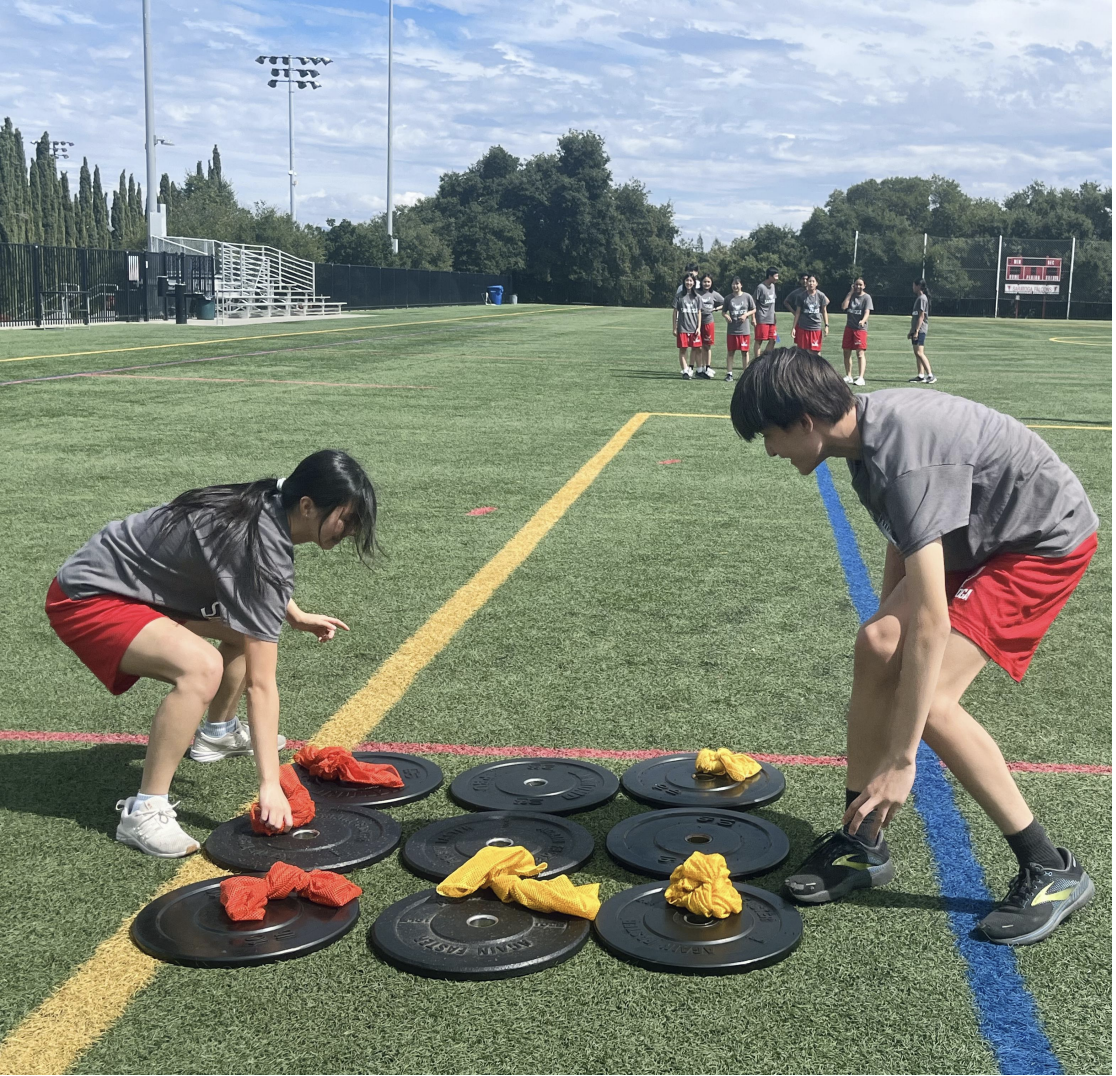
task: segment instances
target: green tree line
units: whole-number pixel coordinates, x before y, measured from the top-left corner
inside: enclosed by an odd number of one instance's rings
[[[1075,300],[1111,302],[1111,188],[1089,181],[1074,189],[1058,189],[1036,182],[1000,201],[967,195],[957,181],[939,176],[872,179],[832,193],[799,228],[765,223],[729,243],[681,240],[670,203],[654,204],[641,181],[614,182],[603,138],[591,131],[569,131],[558,139],[555,151],[521,159],[496,145],[465,170],[443,174],[436,193],[396,212],[393,226],[400,250],[392,253],[383,213],[365,221],[327,220],[327,228],[301,224],[267,203],[243,206],[222,170],[219,149],[176,184],[164,173],[157,199],[167,207],[168,234],[275,246],[313,261],[510,274],[522,300],[667,305],[687,264],[696,264],[724,289],[735,274],[751,289],[769,267],[777,268],[785,281],[810,268],[838,299],[852,276],[863,275],[873,294],[904,296],[923,266],[936,296],[986,299],[992,295],[1001,235],[1004,254],[1068,254],[1068,237],[1077,237]],[[141,249],[146,238],[142,190],[122,172],[109,207],[99,169],[82,160],[76,193],[59,170],[45,131],[27,161],[21,134],[8,119],[0,131],[0,241]]]

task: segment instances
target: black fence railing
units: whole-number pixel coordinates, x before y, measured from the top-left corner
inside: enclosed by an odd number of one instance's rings
[[[503,301],[510,302],[513,284],[511,278],[494,274],[426,270],[326,263],[317,263],[315,281],[316,291],[332,301],[345,303],[348,310],[394,307],[484,304],[488,287],[496,285],[504,288]]]
[[[119,321],[161,320],[175,317],[177,284],[185,297],[214,297],[215,289],[213,258],[201,255],[11,244],[0,244],[0,325],[36,326]]]

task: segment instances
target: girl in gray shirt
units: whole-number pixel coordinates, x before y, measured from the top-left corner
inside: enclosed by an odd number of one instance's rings
[[[278,733],[279,699],[275,681],[278,636],[283,622],[328,641],[344,624],[337,618],[304,613],[293,601],[295,544],[312,542],[329,550],[351,535],[362,558],[369,557],[375,545],[376,496],[362,467],[342,451],[325,449],[303,460],[289,477],[190,490],[168,503],[108,524],[62,565],[48,592],[46,610],[54,631],[115,695],[126,691],[142,676],[172,685],[153,720],[139,793],[116,804],[121,813],[116,839],[157,857],[175,858],[197,851],[199,844],[179,827],[169,794],[172,777],[187,748],[196,761],[213,761],[233,755],[255,754],[261,820],[275,832],[291,828],[291,810],[280,786],[278,749],[286,743]],[[236,719],[238,702],[246,691],[250,733]],[[219,640],[217,650],[204,639]]]

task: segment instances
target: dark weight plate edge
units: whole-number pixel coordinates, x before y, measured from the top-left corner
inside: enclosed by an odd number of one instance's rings
[[[774,793],[765,798],[751,802],[744,806],[739,807],[724,803],[711,804],[706,801],[681,802],[677,799],[671,800],[668,807],[666,800],[654,800],[641,795],[625,785],[621,776],[621,788],[628,797],[641,804],[659,809],[707,807],[711,809],[745,812],[768,806],[782,797],[786,789],[786,777],[781,771],[772,767],[766,771],[777,774],[782,781]]]
[[[383,800],[373,804],[365,804],[355,805],[374,810],[405,805],[414,802],[418,802],[442,788],[445,783],[445,773],[438,764],[422,756],[406,756],[419,759],[425,763],[435,768],[439,774],[439,779],[436,785],[419,795],[392,800]],[[299,765],[293,764],[302,784],[313,797],[313,791],[302,778],[304,774],[308,777],[312,776]],[[351,802],[337,801],[325,798],[314,801],[325,806],[339,806],[352,805]],[[393,753],[387,752],[359,752],[355,754],[367,754],[385,756],[389,756]],[[396,792],[406,793],[406,785]],[[395,753],[398,757],[402,753]]]
[[[800,929],[793,944],[785,950],[766,958],[748,963],[747,967],[703,968],[690,968],[656,961],[652,959],[638,960],[634,954],[616,948],[604,937],[598,926],[599,914],[598,920],[594,920],[592,933],[599,944],[614,957],[629,965],[651,971],[703,977],[741,974],[771,966],[789,958],[797,949],[801,943],[804,931]],[[782,903],[797,915],[800,926],[803,926],[801,914],[790,902],[783,900]],[[778,895],[762,890],[766,896],[782,900]]]
[[[467,810],[474,812],[505,811],[514,811],[519,809],[533,813],[546,814],[559,817],[568,817],[574,814],[583,813],[600,808],[611,802],[619,794],[619,787],[605,799],[597,801],[590,805],[583,805],[573,806],[563,810],[544,810],[538,805],[520,808],[513,806],[489,807],[482,807],[469,802],[455,794],[451,783],[448,793],[449,798],[456,804]]]
[[[400,859],[403,865],[414,874],[422,878],[438,882],[444,881],[448,874],[437,873],[420,866],[409,858],[406,850],[408,845],[421,830],[420,830],[400,846]],[[564,873],[571,873],[579,870],[587,864],[596,851],[596,841],[589,834],[593,842],[593,846],[585,857],[575,862],[572,866],[550,869],[536,876],[541,880],[548,880]],[[549,817],[564,817],[555,815],[551,812],[547,812]],[[489,812],[473,812],[483,814]]]
[[[353,915],[338,933],[294,953],[268,954],[246,959],[218,961],[193,960],[176,956],[169,956],[141,943],[136,934],[136,928],[141,916],[154,902],[146,906],[133,921],[129,930],[130,937],[134,945],[147,955],[163,963],[207,969],[232,969],[259,966],[308,956],[327,948],[344,937],[354,929],[360,917],[359,897],[349,903],[355,906]],[[203,886],[208,882],[200,882],[192,885]]]

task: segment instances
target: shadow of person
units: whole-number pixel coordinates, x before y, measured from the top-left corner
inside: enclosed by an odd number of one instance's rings
[[[86,829],[113,836],[120,816],[114,805],[118,800],[136,792],[141,778],[145,747],[140,744],[104,744],[67,750],[35,750],[0,754],[0,808],[11,811],[73,820]],[[175,776],[174,792],[184,800],[205,803],[206,799],[198,791],[187,766]],[[208,830],[215,828],[222,821],[185,809],[185,804],[177,809],[180,822]]]

